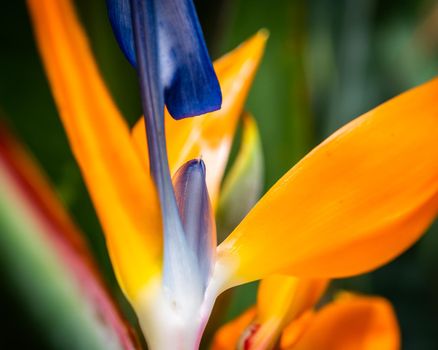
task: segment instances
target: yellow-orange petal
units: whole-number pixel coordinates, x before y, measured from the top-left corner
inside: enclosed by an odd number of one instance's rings
[[[113,102],[101,78],[84,34],[69,0],[28,0],[28,5],[33,23],[38,44],[59,112],[73,151],[79,165],[105,233],[112,261],[120,283],[128,297],[132,298],[138,289],[144,285],[152,273],[159,268],[161,249],[161,225],[156,195],[151,179],[141,163],[130,136],[130,131]]]
[[[262,323],[273,318],[281,318],[283,326],[289,323],[303,313],[314,306],[318,301],[326,289],[329,281],[326,279],[304,279],[291,276],[281,275],[272,275],[262,280],[259,287],[257,301],[257,319]]]
[[[313,150],[274,185],[233,232],[218,248],[218,270],[222,275],[224,287],[261,278],[276,272],[288,273],[301,277],[336,277],[353,275],[370,270],[394,258],[417,240],[434,219],[438,210],[438,78],[409,91],[385,103],[348,124]]]
[[[257,312],[255,318],[242,335],[241,342],[245,342],[247,350],[266,349],[273,349],[278,342],[284,328],[291,322],[296,320],[304,313],[311,310],[314,305],[320,298],[327,286],[329,280],[321,279],[300,279],[291,276],[277,275],[273,275],[262,280],[259,287],[256,308]]]
[[[279,344],[279,348],[282,350],[294,348],[292,346],[296,344],[304,332],[304,331],[308,329],[310,324],[312,323],[314,318],[317,312],[313,310],[309,310],[303,314],[297,319],[293,321],[288,325],[284,328]]]
[[[396,317],[390,303],[381,297],[372,297],[356,296],[349,294],[342,297],[324,307],[315,314],[295,344],[287,344],[288,335],[284,334],[280,349],[287,350],[313,350],[317,349],[332,350],[398,350],[400,346],[400,334]],[[293,332],[293,328],[289,328],[287,332]]]
[[[273,275],[262,280],[259,287],[257,301],[257,316],[253,323],[259,326],[257,330],[251,337],[251,345],[250,349],[270,349],[276,344],[285,326],[312,308],[319,299],[325,290],[328,284],[328,280],[324,279],[301,279],[291,276],[277,275]]]
[[[242,335],[242,334],[254,318],[256,314],[256,308],[252,307],[246,311],[237,318],[221,327],[216,333],[212,343],[211,350],[235,350]]]
[[[172,174],[188,160],[202,157],[207,169],[207,184],[212,202],[215,207],[219,188],[228,158],[238,119],[241,113],[252,82],[262,56],[267,38],[267,31],[259,31],[258,33],[231,52],[215,62],[214,66],[221,87],[223,98],[222,106],[220,110],[197,117],[180,120],[174,120],[166,110],[165,117],[166,135],[170,169]],[[144,164],[148,169],[147,147],[143,117],[133,128],[133,137],[141,158],[145,160]]]

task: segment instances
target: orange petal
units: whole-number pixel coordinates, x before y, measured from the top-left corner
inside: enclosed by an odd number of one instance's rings
[[[174,120],[166,110],[165,117],[167,145],[171,174],[175,173],[177,169],[189,160],[202,157],[207,169],[207,181],[210,197],[214,205],[216,205],[218,192],[232,143],[237,123],[239,117],[264,50],[267,34],[264,30],[258,33],[231,52],[214,63],[214,67],[220,83],[223,97],[222,108],[215,112],[209,113],[199,117]],[[145,166],[148,168],[147,148],[143,118],[142,117],[133,129],[133,137]]]
[[[314,310],[309,310],[302,315],[297,319],[293,321],[288,325],[284,328],[279,344],[279,348],[283,350],[288,349],[293,349],[292,346],[296,344],[304,332],[304,331],[308,329],[310,324],[312,323],[316,313]]]
[[[257,305],[257,316],[247,330],[245,339],[248,349],[272,349],[278,341],[284,327],[312,308],[322,295],[328,284],[328,280],[316,279],[299,279],[294,277],[278,275],[273,275],[261,281],[258,292]]]
[[[235,350],[240,338],[241,338],[242,334],[254,318],[256,314],[256,310],[254,306],[246,311],[236,319],[226,324],[219,329],[216,333],[212,343],[211,350]]]
[[[333,303],[329,304],[316,313],[302,334],[296,344],[289,344],[285,341],[288,337],[287,333],[283,337],[281,344],[281,349],[288,350],[313,350],[317,349],[332,350],[347,350],[351,349],[360,350],[398,350],[400,347],[400,334],[395,314],[389,302],[382,298],[376,297],[366,297],[350,295],[344,295]],[[293,332],[293,328],[289,328],[286,332]]]
[[[289,276],[273,275],[262,280],[258,291],[257,306],[257,318],[255,322],[261,325],[260,329],[255,335],[253,341],[254,345],[259,344],[264,344],[264,346],[273,346],[277,341],[284,327],[305,312],[313,307],[316,302],[320,299],[328,284],[328,280],[322,279],[301,279]],[[266,331],[263,330],[266,324]]]
[[[152,272],[159,268],[161,249],[161,225],[156,195],[151,179],[143,167],[132,143],[129,129],[113,102],[100,76],[84,33],[78,21],[71,3],[67,0],[29,0],[28,5],[33,22],[38,44],[65,130],[104,229],[113,264],[121,284],[129,298],[148,280]]]
[[[302,279],[290,276],[280,275],[273,275],[262,280],[259,287],[257,302],[257,313],[259,322],[264,322],[274,318],[281,318],[283,325],[287,324],[312,307],[320,298],[328,286],[328,280],[324,279]]]
[[[222,275],[225,287],[260,278],[278,272],[288,273],[301,277],[338,277],[359,274],[382,265],[397,256],[415,242],[432,222],[438,212],[438,78],[403,94],[387,102],[345,126],[316,148],[279,180],[259,202],[229,237],[218,248],[218,270]]]

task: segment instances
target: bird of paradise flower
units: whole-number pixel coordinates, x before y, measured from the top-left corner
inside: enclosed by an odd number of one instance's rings
[[[152,158],[149,164],[144,122],[140,121],[131,133],[111,99],[99,74],[86,40],[69,1],[29,0],[29,4],[38,43],[65,129],[103,227],[113,266],[121,287],[137,314],[150,347],[160,349],[192,349],[197,347],[217,295],[228,288],[279,273],[306,278],[329,278],[355,275],[377,267],[394,258],[418,239],[434,218],[438,209],[438,149],[435,144],[438,127],[438,105],[434,102],[438,83],[434,80],[389,101],[345,126],[313,150],[274,185],[228,237],[216,248],[213,216],[206,215],[201,225],[183,225],[195,232],[200,228],[207,228],[206,232],[198,232],[198,240],[163,241],[163,233],[169,225],[165,214],[163,187],[150,177],[149,168],[156,165]],[[222,109],[198,118],[176,121],[165,115],[170,170],[173,175],[179,211],[184,212],[184,207],[202,200],[201,213],[208,214],[216,208],[221,182],[237,121],[263,49],[267,34],[260,32],[233,52],[218,61],[215,66],[223,96]],[[191,187],[195,189],[196,196],[177,190]],[[178,247],[163,251],[163,244]],[[248,124],[255,131],[253,121]]]

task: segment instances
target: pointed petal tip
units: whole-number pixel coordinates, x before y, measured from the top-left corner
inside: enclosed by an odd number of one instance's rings
[[[260,39],[264,41],[264,43],[266,43],[270,36],[270,31],[266,28],[262,28],[254,35],[256,36]]]
[[[189,171],[199,171],[204,176],[205,176],[206,170],[205,164],[202,158],[196,158],[186,162],[179,170],[179,172],[183,172],[182,171],[187,173]]]
[[[257,68],[265,50],[266,43],[270,35],[268,29],[262,28],[251,37],[244,42],[231,52],[215,62],[215,70],[217,75],[221,75],[223,69],[230,68],[236,70],[241,66],[245,64],[249,61],[253,61],[253,68],[248,70],[247,75],[252,76],[255,72]],[[213,86],[205,92],[201,92],[202,98],[200,97],[194,102],[186,101],[186,103],[179,103],[174,106],[171,104],[167,104],[168,112],[174,119],[179,120],[196,116],[202,115],[222,109],[223,99],[222,92],[216,77],[211,76],[208,83]],[[206,103],[199,103],[202,99]]]
[[[270,36],[270,32],[269,30],[265,28],[261,28],[241,44],[240,47],[250,47],[254,49],[263,50],[265,47],[268,40]]]
[[[221,76],[231,75],[229,74],[224,73],[232,70],[238,71],[242,65],[246,64],[248,61],[252,63],[252,68],[247,70],[245,75],[252,76],[258,67],[258,65],[264,53],[266,44],[269,37],[269,31],[265,29],[260,29],[260,30],[243,42],[233,50],[216,61],[214,64],[215,69],[221,83],[222,90],[224,91],[223,82],[223,77],[221,80]]]
[[[244,45],[248,45],[248,49],[250,49],[255,53],[263,54],[268,40],[270,36],[270,33],[268,29],[264,28],[263,28],[258,31],[243,44]]]

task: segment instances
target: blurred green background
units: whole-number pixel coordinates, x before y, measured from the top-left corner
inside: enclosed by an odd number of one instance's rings
[[[250,95],[247,106],[259,122],[266,161],[265,189],[271,185],[311,148],[343,124],[391,97],[438,74],[438,1],[386,0],[311,0],[307,1],[289,0],[262,1],[246,0],[197,0],[196,4],[212,57],[217,58],[263,27],[271,32],[264,59]],[[122,299],[114,280],[99,224],[62,130],[35,46],[24,1],[2,1],[0,16],[0,114],[33,153],[47,173],[68,209],[85,232],[98,261],[116,295]],[[394,305],[401,325],[404,349],[438,349],[438,228],[436,223],[427,235],[411,249],[392,263],[370,274],[334,283],[333,290],[342,288],[386,296]],[[104,0],[76,0],[102,72],[116,100],[131,125],[141,115],[135,74],[118,49],[107,20]],[[4,267],[0,265],[0,298],[2,325],[0,329],[0,348],[10,348],[7,344],[15,344],[13,348],[47,348],[40,330],[26,315],[26,311],[8,282]],[[248,285],[240,291],[231,306],[229,318],[254,302],[255,285]]]

